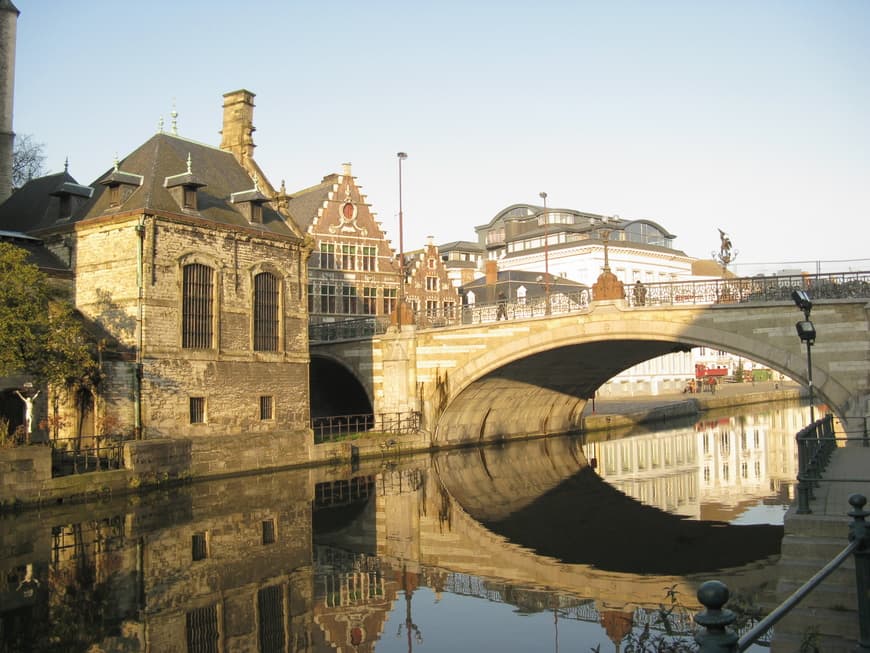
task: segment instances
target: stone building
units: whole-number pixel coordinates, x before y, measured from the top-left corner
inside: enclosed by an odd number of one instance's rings
[[[202,474],[279,465],[306,459],[309,436],[307,309],[305,300],[307,247],[303,238],[251,157],[249,115],[226,108],[252,106],[253,93],[241,91],[226,96],[222,150],[184,139],[174,133],[157,133],[86,187],[64,177],[57,184],[25,186],[0,207],[0,227],[37,238],[72,270],[74,303],[85,317],[100,325],[129,356],[103,361],[105,378],[93,407],[98,421],[141,438],[185,438],[193,464]]]

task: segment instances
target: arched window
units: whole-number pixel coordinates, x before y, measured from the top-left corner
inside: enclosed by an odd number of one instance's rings
[[[268,272],[258,273],[254,278],[253,316],[254,346],[254,351],[277,351],[279,339],[279,283],[276,276]]]
[[[211,267],[198,263],[194,263],[183,266],[182,329],[182,348],[207,349],[213,347],[214,287],[214,273]]]

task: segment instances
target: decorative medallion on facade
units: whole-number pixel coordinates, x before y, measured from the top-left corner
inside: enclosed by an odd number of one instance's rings
[[[367,236],[367,229],[358,225],[357,221],[358,213],[358,207],[353,201],[350,191],[350,187],[348,183],[345,186],[345,197],[340,207],[339,224],[328,227],[331,234],[339,233],[344,234],[357,234],[363,236]]]

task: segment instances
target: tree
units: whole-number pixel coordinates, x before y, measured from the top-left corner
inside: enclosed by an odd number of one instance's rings
[[[13,151],[12,170],[12,186],[17,189],[34,178],[39,177],[45,174],[44,163],[46,158],[44,152],[44,144],[36,142],[31,135],[20,134],[15,136],[15,143]]]
[[[70,303],[52,293],[46,277],[36,266],[28,263],[26,251],[9,243],[0,242],[0,376],[22,374],[33,378],[36,383],[76,390],[93,390],[101,379],[93,345],[88,342],[81,320]]]

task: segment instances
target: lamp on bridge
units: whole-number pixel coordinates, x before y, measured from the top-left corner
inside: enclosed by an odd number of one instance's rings
[[[545,299],[546,303],[545,310],[545,314],[549,315],[551,311],[550,304],[550,291],[549,282],[548,259],[548,233],[549,215],[547,209],[547,198],[548,196],[546,192],[540,192],[539,197],[543,200],[544,238],[544,255],[545,271],[544,275],[545,289]]]
[[[398,292],[397,313],[397,325],[399,332],[401,332],[404,303],[405,269],[403,238],[403,218],[402,195],[402,162],[409,156],[404,152],[397,152],[398,166],[399,211],[399,260],[400,276]]]
[[[810,314],[813,306],[812,302],[806,292],[802,290],[795,290],[792,294],[792,298],[796,305],[804,314],[805,319],[801,320],[796,323],[796,330],[799,337],[802,342],[806,343],[807,355],[807,372],[811,423],[815,422],[814,407],[814,390],[812,372],[812,365],[811,348],[814,343],[816,336],[816,331],[814,325],[810,319]]]

